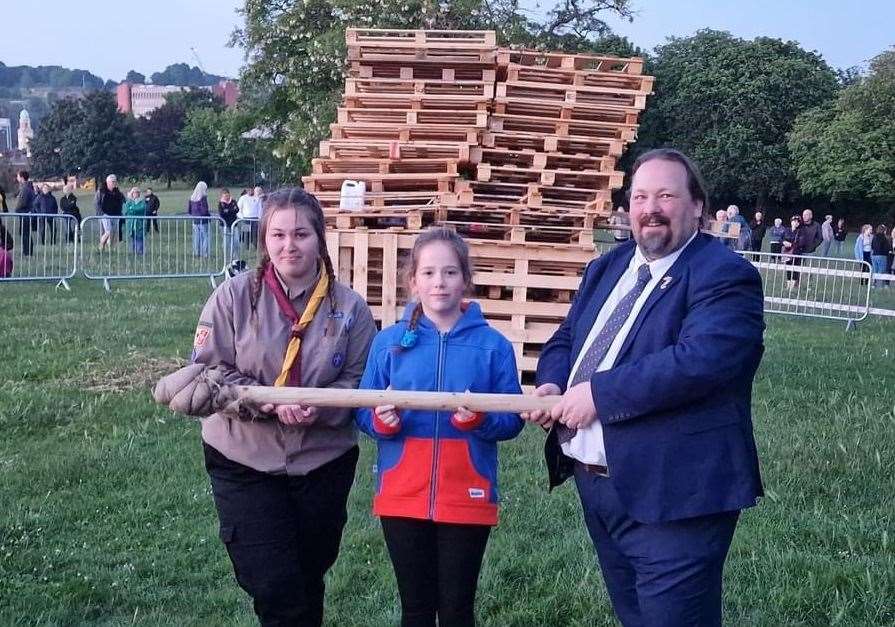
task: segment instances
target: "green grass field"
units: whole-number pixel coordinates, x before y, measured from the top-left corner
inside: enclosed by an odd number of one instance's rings
[[[251,625],[254,621],[249,602],[234,582],[224,549],[217,539],[217,523],[201,458],[198,424],[152,404],[148,391],[156,379],[188,358],[196,317],[210,290],[206,281],[121,282],[107,295],[99,284],[78,279],[69,293],[47,285],[2,285],[3,338],[0,353],[0,624],[97,624]],[[846,333],[842,324],[774,316],[768,318],[767,351],[755,388],[754,415],[768,497],[743,516],[728,562],[725,601],[729,625],[895,625],[895,394],[895,323],[875,318]],[[492,537],[479,589],[478,609],[482,625],[613,625],[613,620],[571,485],[547,495],[539,429],[527,428],[520,438],[502,447],[503,520]],[[391,625],[399,619],[396,589],[377,521],[370,515],[372,447],[364,440],[341,556],[328,579],[327,622],[333,625]]]
[[[217,522],[202,461],[198,424],[152,404],[149,391],[156,380],[188,359],[196,318],[211,288],[205,280],[116,282],[110,295],[98,283],[75,278],[71,292],[53,289],[52,284],[0,284],[3,330],[0,353],[0,624],[254,625],[250,602],[234,582],[225,551],[217,538]],[[754,419],[768,497],[743,516],[728,560],[725,601],[728,625],[895,625],[895,321],[873,318],[847,333],[843,323],[768,315],[767,350],[754,390]],[[571,484],[547,495],[539,429],[527,428],[520,438],[501,447],[503,520],[492,536],[479,588],[478,611],[483,626],[612,625],[613,619]],[[370,515],[372,444],[364,440],[341,556],[328,578],[327,623],[334,625],[394,625],[399,617],[396,588],[377,521]],[[189,190],[162,192],[163,214],[180,214]],[[873,293],[876,306],[895,307],[895,289]],[[93,214],[89,193],[81,203],[84,216]]]

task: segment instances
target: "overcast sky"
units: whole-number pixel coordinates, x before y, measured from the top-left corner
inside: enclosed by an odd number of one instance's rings
[[[0,60],[8,65],[55,65],[88,70],[106,79],[121,80],[131,68],[148,75],[176,62],[197,64],[190,47],[195,48],[207,72],[236,77],[243,60],[242,50],[226,47],[230,34],[241,23],[236,11],[242,0],[157,0],[139,1],[83,0],[73,4],[68,0],[15,1],[0,0],[4,22],[0,36]],[[831,65],[842,68],[858,65],[895,44],[895,0],[858,0],[854,3],[835,0],[633,0],[637,15],[633,23],[610,19],[615,30],[648,50],[671,36],[687,36],[704,27],[726,30],[745,39],[763,35],[798,41],[803,47],[820,52]]]

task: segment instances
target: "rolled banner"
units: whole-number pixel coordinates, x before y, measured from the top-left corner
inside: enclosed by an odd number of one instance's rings
[[[367,390],[319,388],[249,386],[234,386],[240,398],[246,399],[261,404],[294,404],[310,406],[359,408],[392,405],[400,409],[416,409],[453,411],[462,406],[473,412],[505,412],[516,413],[540,410],[549,410],[561,400],[561,396],[538,396],[510,394],[399,391],[395,390]]]

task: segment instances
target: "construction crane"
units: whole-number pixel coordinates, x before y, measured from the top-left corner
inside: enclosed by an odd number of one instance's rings
[[[197,62],[198,66],[203,73],[207,75],[208,73],[203,64],[195,47],[191,46],[190,49],[194,58]]]

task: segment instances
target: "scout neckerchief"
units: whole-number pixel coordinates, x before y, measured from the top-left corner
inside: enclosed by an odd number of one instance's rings
[[[285,386],[299,386],[301,382],[301,368],[300,349],[303,332],[313,319],[328,291],[329,281],[327,274],[322,272],[303,312],[299,315],[284,291],[282,286],[276,275],[272,264],[268,264],[264,274],[264,282],[273,294],[281,312],[292,322],[292,327],[289,341],[286,350],[281,371],[274,384],[278,387]]]

